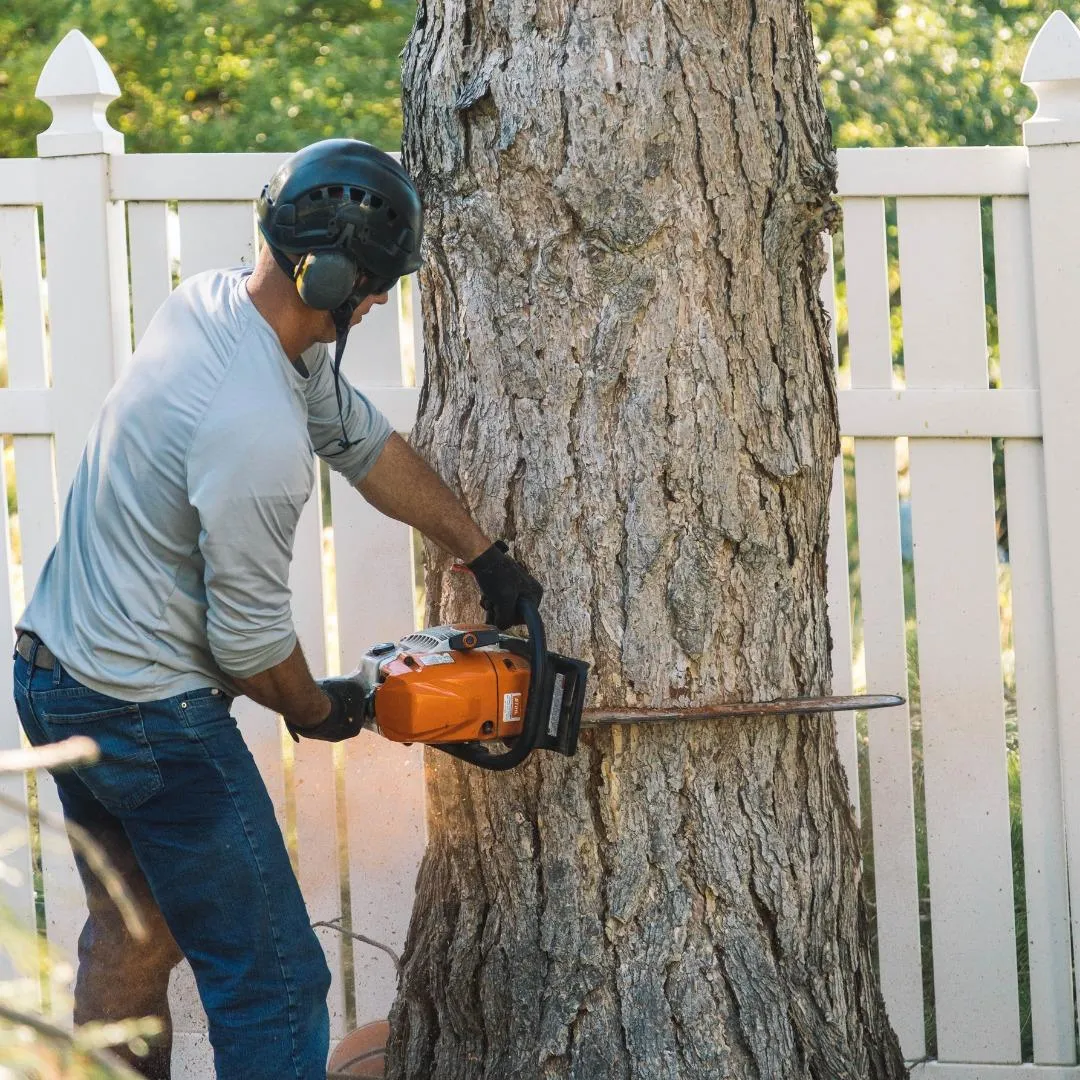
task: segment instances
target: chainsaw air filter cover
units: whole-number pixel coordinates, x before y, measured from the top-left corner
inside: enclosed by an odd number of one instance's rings
[[[445,626],[425,629],[391,646],[374,646],[364,661],[378,660],[374,699],[374,720],[382,736],[397,742],[441,743],[511,738],[521,733],[529,690],[530,665],[525,658],[499,646],[500,634],[491,627]]]

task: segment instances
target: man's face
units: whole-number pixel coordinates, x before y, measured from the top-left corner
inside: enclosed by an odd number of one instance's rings
[[[354,313],[350,325],[355,326],[362,318],[366,314],[376,305],[385,305],[388,301],[388,292],[383,292],[365,297]]]
[[[388,292],[366,296],[355,310],[350,321],[350,328],[357,325],[373,306],[386,304],[388,300]],[[324,335],[319,339],[327,344],[336,341],[336,331],[332,317],[328,311],[324,315],[322,330]]]

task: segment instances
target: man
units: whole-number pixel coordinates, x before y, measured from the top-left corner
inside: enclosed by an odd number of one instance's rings
[[[512,626],[520,597],[540,598],[540,585],[478,529],[457,499],[363,396],[339,377],[347,331],[420,263],[422,207],[409,175],[387,155],[355,140],[327,140],[294,154],[275,175],[258,203],[265,243],[254,268],[202,274],[182,284],[158,311],[92,430],[66,505],[61,533],[18,629],[14,693],[22,725],[34,745],[84,733],[100,744],[101,762],[55,776],[66,818],[88,830],[112,855],[151,928],[148,942],[134,942],[94,874],[78,859],[90,913],[80,938],[75,1022],[155,1015],[164,1019],[167,1033],[142,1060],[126,1055],[147,1077],[168,1077],[171,1036],[166,995],[170,969],[185,955],[192,965],[207,1014],[218,1080],[323,1080],[328,1047],[328,969],[308,918],[266,790],[229,710],[240,693],[281,714],[292,736],[338,741],[359,732],[362,704],[352,683],[312,679],[291,623],[288,571],[297,521],[313,486],[315,452],[346,477],[380,511],[412,525],[465,561],[475,572],[490,620]]]

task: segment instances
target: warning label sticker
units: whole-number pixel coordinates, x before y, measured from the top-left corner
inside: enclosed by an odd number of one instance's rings
[[[427,654],[413,654],[415,659],[421,664],[425,666],[455,663],[454,657],[445,653],[429,653]]]

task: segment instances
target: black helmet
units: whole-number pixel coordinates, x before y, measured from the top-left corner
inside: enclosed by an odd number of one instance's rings
[[[294,276],[302,298],[311,306],[331,311],[374,292],[386,291],[397,278],[417,270],[421,266],[422,204],[410,176],[390,155],[365,142],[351,139],[330,139],[315,143],[290,156],[278,169],[258,200],[259,227],[280,265]],[[371,279],[359,298],[354,290],[357,274],[363,272]],[[309,256],[294,269],[280,255]]]

